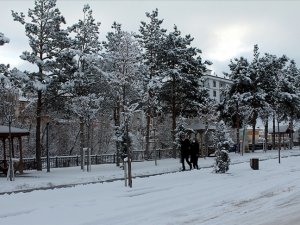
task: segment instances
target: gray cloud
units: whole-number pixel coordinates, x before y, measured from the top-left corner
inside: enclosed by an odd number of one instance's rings
[[[286,54],[289,57],[294,59],[299,65],[300,61],[300,46],[298,43],[298,37],[300,37],[300,30],[298,28],[300,1],[192,1],[129,1],[125,0],[121,1],[106,1],[58,0],[57,5],[66,19],[69,26],[81,18],[83,5],[89,3],[94,12],[94,15],[97,21],[101,22],[101,39],[104,40],[106,34],[110,29],[111,24],[115,21],[122,23],[124,29],[130,31],[138,32],[139,25],[141,20],[147,20],[144,12],[148,12],[158,8],[160,18],[164,19],[163,27],[171,31],[174,24],[176,24],[183,34],[191,34],[195,39],[193,45],[199,48],[203,51],[202,59],[209,59],[214,63],[213,67],[216,73],[220,74],[224,71],[228,70],[228,65],[231,58],[243,56],[251,56],[254,43],[258,44],[262,53],[267,52],[278,55]],[[10,45],[0,47],[0,61],[4,58],[18,58],[22,51],[28,48],[27,38],[24,33],[24,28],[12,19],[10,10],[20,11],[27,13],[28,8],[33,8],[34,0],[17,1],[13,0],[2,0],[0,3],[0,11],[1,17],[6,19],[0,20],[1,32],[11,39]]]

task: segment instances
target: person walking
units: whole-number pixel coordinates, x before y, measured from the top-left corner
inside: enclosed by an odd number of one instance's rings
[[[194,169],[199,169],[198,165],[199,149],[199,144],[196,138],[194,138],[190,146],[191,156],[191,162],[193,166]]]
[[[192,169],[192,165],[189,159],[190,155],[190,142],[187,135],[181,140],[181,157],[182,169],[184,172],[185,168],[185,161],[186,161],[190,168],[190,170]]]

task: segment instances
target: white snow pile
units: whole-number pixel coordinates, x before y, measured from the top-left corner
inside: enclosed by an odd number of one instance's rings
[[[0,176],[0,200],[1,204],[0,217],[0,225],[14,225],[18,224],[45,225],[61,224],[66,225],[154,225],[181,225],[185,224],[196,225],[249,225],[258,224],[295,225],[300,224],[300,217],[298,213],[300,209],[300,149],[282,150],[280,165],[277,151],[247,153],[243,155],[230,153],[231,163],[229,171],[224,174],[217,174],[213,172],[214,157],[198,160],[202,169],[182,172],[177,172],[180,166],[179,159],[159,160],[156,167],[154,162],[133,162],[133,176],[170,172],[162,175],[133,178],[133,188],[125,187],[123,180],[58,188],[20,193],[2,194],[6,192],[74,183],[85,183],[119,178],[123,176],[124,171],[114,165],[106,165],[92,166],[92,171],[88,173],[81,171],[79,167],[58,169],[51,169],[51,173],[32,171],[28,171],[23,175],[17,175],[14,182],[7,181],[5,176]],[[252,170],[250,167],[249,158],[259,158],[259,170]]]

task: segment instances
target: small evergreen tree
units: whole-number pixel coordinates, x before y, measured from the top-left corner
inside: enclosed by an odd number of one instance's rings
[[[228,152],[229,148],[233,143],[228,130],[224,122],[222,121],[221,121],[216,124],[216,129],[214,135],[214,141],[217,147],[214,167],[214,171],[217,173],[224,173],[228,171],[229,169],[230,160]]]

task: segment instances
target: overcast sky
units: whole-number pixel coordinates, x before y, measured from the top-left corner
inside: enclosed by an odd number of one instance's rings
[[[150,12],[158,7],[159,12],[159,18],[164,19],[162,27],[171,32],[175,23],[183,35],[191,34],[195,39],[192,45],[202,50],[202,58],[213,62],[212,68],[219,76],[224,71],[228,71],[228,65],[231,59],[242,56],[250,58],[254,44],[258,44],[262,54],[266,52],[280,56],[286,54],[290,59],[295,59],[299,68],[300,62],[300,28],[299,24],[300,18],[300,1],[276,1],[264,0],[260,1],[242,0],[229,1],[225,0],[219,1],[209,0],[189,1],[185,0],[169,1],[156,0],[148,1],[141,0],[131,1],[124,0],[120,1],[88,0],[57,0],[57,6],[65,17],[68,26],[76,22],[82,17],[82,9],[85,4],[89,4],[93,10],[95,19],[101,23],[101,40],[105,41],[105,36],[114,21],[121,23],[124,30],[137,32],[141,21],[148,21],[144,12]],[[19,56],[24,50],[29,49],[23,26],[12,20],[11,11],[24,12],[27,16],[28,8],[34,7],[34,0],[0,0],[0,32],[10,39],[10,43],[0,47],[0,63],[7,63],[22,68],[26,67]]]

